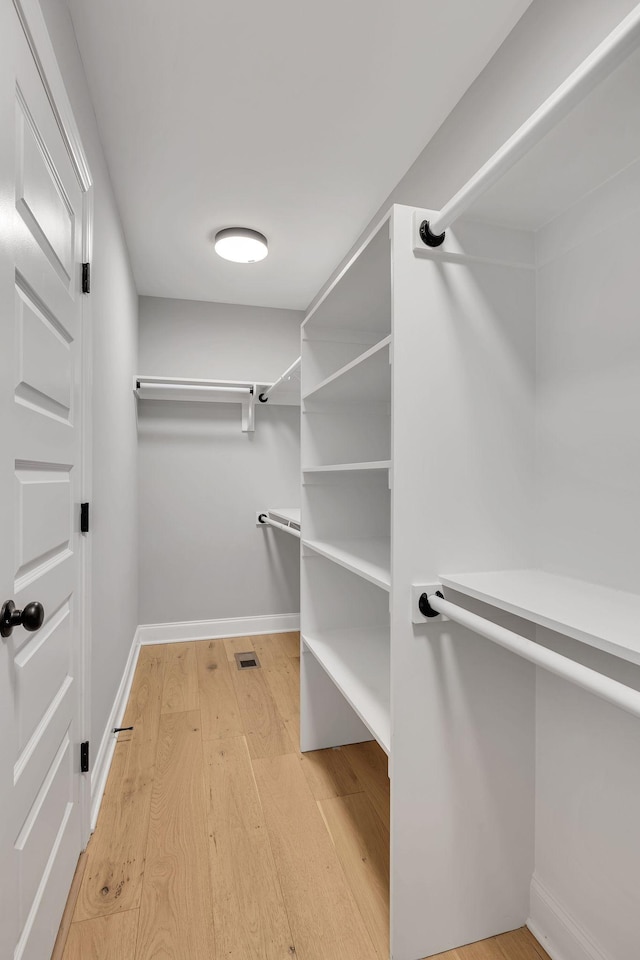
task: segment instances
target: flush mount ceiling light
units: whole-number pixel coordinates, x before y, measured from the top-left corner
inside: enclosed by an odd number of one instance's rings
[[[253,263],[264,259],[268,253],[268,245],[266,237],[259,232],[251,229],[238,227],[232,227],[221,230],[216,233],[214,246],[217,254],[227,260],[242,263]]]

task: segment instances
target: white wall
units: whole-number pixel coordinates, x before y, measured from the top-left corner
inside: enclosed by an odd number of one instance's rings
[[[638,509],[640,485],[640,379],[637,372],[640,353],[640,328],[637,303],[640,238],[637,227],[640,210],[640,161],[596,191],[559,221],[553,232],[562,236],[565,249],[538,269],[537,296],[538,312],[537,335],[537,551],[546,569],[640,594],[640,515]]]
[[[637,433],[640,420],[640,328],[637,313],[637,266],[639,262],[640,166],[639,161],[589,195],[585,201],[538,234],[537,311],[537,370],[536,529],[538,558],[546,569],[640,594],[640,440]],[[582,960],[584,954],[569,931],[574,928],[591,947],[593,957],[611,960],[635,960],[640,951],[639,811],[640,807],[640,723],[631,716],[539,670],[536,705],[536,863],[531,915],[566,960]],[[537,640],[640,690],[640,668],[539,628]]]
[[[140,616],[142,624],[297,613],[299,609],[299,541],[280,532],[255,527],[255,512],[270,507],[299,506],[300,416],[299,407],[261,405],[257,408],[255,434],[241,432],[239,404],[206,404],[147,401],[139,404]],[[149,375],[274,381],[299,354],[301,313],[294,311],[144,297],[140,299],[139,373]]]
[[[106,726],[138,622],[137,557],[136,423],[131,383],[136,367],[137,341],[137,298],[125,243],[71,21],[64,0],[41,0],[41,5],[87,155],[95,186],[91,301],[93,348],[93,493],[91,505],[91,534],[93,557],[91,700],[91,737],[94,757]]]

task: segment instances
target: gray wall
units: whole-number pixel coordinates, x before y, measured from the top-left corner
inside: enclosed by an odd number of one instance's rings
[[[636,0],[533,0],[531,5],[489,63],[363,230],[364,236],[393,202],[439,209],[529,116],[594,48],[636,5]],[[359,244],[359,238],[344,254],[334,273],[340,269]],[[311,303],[316,301],[332,279],[333,273]],[[424,51],[428,60],[428,41]]]
[[[255,526],[255,513],[263,508],[299,506],[299,407],[261,405],[256,411],[256,433],[242,433],[239,404],[146,401],[139,404],[140,618],[142,624],[296,613],[299,609],[299,544],[295,538]],[[139,373],[147,375],[274,381],[299,354],[301,313],[286,310],[142,297],[140,301]]]
[[[93,457],[92,546],[93,571],[91,689],[91,737],[96,751],[109,717],[138,622],[137,553],[136,422],[131,385],[137,362],[137,298],[125,243],[71,21],[64,0],[41,0],[41,5],[87,155],[95,186],[91,305],[93,338]]]

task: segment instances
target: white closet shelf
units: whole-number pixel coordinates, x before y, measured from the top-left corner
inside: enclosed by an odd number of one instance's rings
[[[640,125],[632,121],[637,112],[637,92],[640,87],[640,5],[627,16],[443,207],[431,222],[434,234],[444,230],[462,216],[525,230],[537,230],[569,209],[599,186],[636,161],[640,153]],[[576,149],[576,143],[589,143],[589,149]]]
[[[347,328],[352,331],[360,331],[366,335],[378,333],[379,337],[390,331],[391,315],[391,298],[390,242],[389,225],[391,210],[384,216],[365,239],[349,261],[336,277],[304,320],[302,327],[304,334],[314,336],[326,329]]]
[[[303,546],[328,559],[366,580],[389,592],[390,588],[390,538],[370,538],[365,539],[333,541],[303,540]]]
[[[259,387],[264,386],[259,383],[249,381],[182,378],[136,375],[134,385],[134,390],[140,399],[165,400],[189,400],[219,402],[227,402],[249,396]]]
[[[301,540],[300,515],[300,510],[297,508],[274,508],[258,513],[258,526],[265,526],[280,530]]]
[[[201,402],[239,402],[249,399],[255,402],[260,394],[269,393],[268,400],[272,405],[300,405],[297,362],[277,382],[190,378],[137,375],[134,379],[134,391],[139,399],[148,400],[194,401]]]
[[[372,347],[328,377],[315,387],[303,394],[303,398],[333,402],[354,401],[383,401],[390,402],[391,383],[390,378],[390,349],[391,337],[387,336]]]
[[[442,584],[464,595],[478,600],[633,663],[640,664],[640,596],[538,569],[523,569],[461,574],[448,574],[440,577]]]
[[[376,461],[349,463],[334,464],[304,467],[302,469],[303,473],[349,473],[385,471],[391,469],[391,460]]]
[[[388,629],[360,628],[334,630],[315,634],[304,634],[302,638],[304,645],[313,655],[386,753],[390,753],[390,645]]]
[[[301,520],[301,513],[300,508],[271,508],[266,511],[271,517],[284,523],[288,523],[296,525],[299,529]]]

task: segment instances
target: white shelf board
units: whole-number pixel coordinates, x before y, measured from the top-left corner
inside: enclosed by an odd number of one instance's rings
[[[303,394],[303,398],[335,402],[349,401],[377,400],[390,402],[390,349],[391,337],[387,336],[372,347],[328,377],[315,387]]]
[[[284,523],[293,523],[300,527],[301,517],[301,512],[300,508],[295,508],[289,507],[287,508],[269,508],[267,512],[269,516]]]
[[[353,628],[328,631],[318,634],[303,634],[302,639],[304,644],[317,660],[386,753],[390,754],[390,642],[388,630],[372,628]]]
[[[353,573],[374,584],[388,591],[390,590],[390,540],[386,538],[364,539],[335,541],[331,542],[314,540],[303,540],[303,546],[332,561]]]
[[[380,471],[389,470],[391,466],[391,460],[375,461],[324,465],[305,467],[301,468],[303,473],[321,473],[373,472]]]
[[[333,328],[343,326],[368,333],[375,332],[382,334],[390,331],[391,319],[390,221],[391,208],[372,230],[342,270],[337,274],[303,321],[303,332],[311,336],[326,327]]]
[[[439,577],[444,586],[599,649],[630,662],[640,664],[640,596],[572,578],[533,569],[460,574],[450,574]]]

